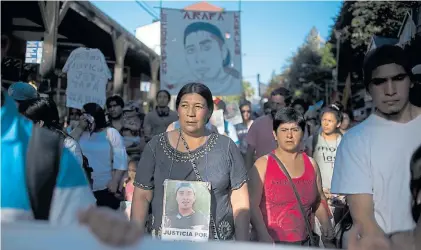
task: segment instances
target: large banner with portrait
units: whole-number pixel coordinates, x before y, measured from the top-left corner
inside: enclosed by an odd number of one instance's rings
[[[240,13],[232,11],[216,12],[189,11],[177,9],[169,9],[163,8],[161,11],[161,60],[160,75],[161,89],[167,89],[172,95],[176,95],[183,85],[190,82],[198,82],[206,84],[210,89],[213,95],[225,96],[242,94],[242,89],[241,78],[242,74],[241,59],[241,46]]]
[[[184,181],[166,180],[164,184],[163,218],[162,233],[161,237],[163,240],[180,241],[207,241],[209,238],[210,212],[211,203],[210,188],[210,183],[195,181]]]

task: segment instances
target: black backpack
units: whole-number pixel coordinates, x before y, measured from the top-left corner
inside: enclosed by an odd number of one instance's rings
[[[56,180],[59,172],[61,156],[64,144],[65,137],[60,133],[34,125],[32,131],[31,137],[29,141],[26,157],[26,164],[25,168],[27,189],[30,202],[34,217],[37,220],[48,220],[49,218],[51,203],[53,194],[56,184]],[[88,159],[83,154],[83,168],[91,185],[93,182],[91,175],[93,169],[89,167]]]
[[[29,141],[26,157],[25,175],[28,194],[33,214],[36,220],[48,220],[49,218],[51,203],[58,173],[59,173],[60,163],[64,140],[62,136],[48,129],[38,127],[34,124],[31,137]]]

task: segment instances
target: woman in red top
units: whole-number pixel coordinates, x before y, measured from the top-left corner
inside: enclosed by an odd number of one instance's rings
[[[279,145],[273,152],[283,163],[294,183],[300,196],[305,212],[305,219],[303,216],[291,185],[285,174],[272,156],[266,155],[258,159],[251,171],[250,178],[251,221],[260,242],[281,243],[303,245],[309,245],[309,236],[306,229],[306,220],[311,221],[312,210],[321,223],[323,231],[323,241],[333,239],[333,230],[328,214],[326,199],[323,193],[319,169],[315,161],[304,153],[299,151],[299,145],[302,138],[305,125],[304,116],[292,108],[283,108],[276,113],[273,122],[274,135]]]

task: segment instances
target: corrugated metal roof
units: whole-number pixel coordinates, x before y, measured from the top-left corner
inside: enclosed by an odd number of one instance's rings
[[[218,12],[223,11],[223,8],[213,5],[205,1],[201,1],[203,2],[196,3],[188,6],[184,8],[184,10],[195,11],[211,11]]]

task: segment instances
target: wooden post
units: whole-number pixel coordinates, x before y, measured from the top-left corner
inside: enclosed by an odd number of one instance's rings
[[[159,57],[153,57],[155,58],[150,58],[151,78],[151,83],[150,90],[148,94],[148,100],[156,104],[156,94],[160,88],[158,78],[160,62]]]
[[[116,59],[114,67],[114,73],[113,90],[113,94],[117,94],[119,95],[123,94],[123,77],[124,61],[128,48],[129,44],[126,38],[121,34],[117,34],[117,32],[113,30],[112,34],[112,38],[114,46],[115,55]]]
[[[38,1],[39,6],[44,27],[45,28],[43,45],[42,60],[39,68],[39,72],[42,78],[43,77],[47,76],[49,73],[54,72],[55,68],[57,45],[58,28],[60,24],[64,18],[72,2],[70,1],[65,1],[60,10],[60,1]]]
[[[129,97],[129,92],[131,91],[130,88],[130,82],[131,76],[130,67],[127,67],[127,82],[124,83],[123,92],[123,100],[126,102],[132,99],[132,98],[131,94]]]
[[[39,70],[40,75],[43,77],[54,71],[55,67],[56,55],[57,45],[56,47],[59,21],[59,1],[40,1],[38,2],[40,9],[42,18],[45,30],[44,35],[43,47],[42,58],[41,64]]]

